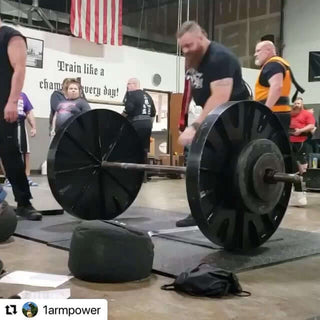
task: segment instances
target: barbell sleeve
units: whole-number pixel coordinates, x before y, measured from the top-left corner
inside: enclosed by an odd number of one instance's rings
[[[295,174],[291,174],[280,172],[276,172],[268,171],[270,172],[266,172],[265,180],[270,183],[283,182],[287,182],[295,184],[298,184],[302,182],[302,176]]]

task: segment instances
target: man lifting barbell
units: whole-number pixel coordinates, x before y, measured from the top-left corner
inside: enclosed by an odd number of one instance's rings
[[[186,59],[187,71],[185,76],[191,79],[192,95],[195,103],[203,108],[199,117],[188,127],[184,131],[179,138],[179,143],[185,146],[191,144],[197,130],[208,114],[219,105],[229,101],[237,101],[249,99],[250,95],[249,91],[242,77],[242,73],[240,64],[236,56],[226,47],[216,42],[211,42],[206,36],[199,24],[193,21],[184,22],[177,34],[178,42]],[[195,222],[191,214],[184,219],[176,222],[177,227],[194,226]]]
[[[29,185],[25,172],[24,164],[22,160],[19,148],[17,134],[17,123],[18,113],[17,104],[23,87],[26,65],[26,58],[27,52],[25,39],[21,33],[12,28],[5,26],[1,26],[1,19],[0,22],[0,119],[0,154],[6,173],[8,179],[11,183],[14,195],[18,205],[17,210],[18,215],[30,220],[41,220],[42,215],[33,208],[30,202],[31,196]]]

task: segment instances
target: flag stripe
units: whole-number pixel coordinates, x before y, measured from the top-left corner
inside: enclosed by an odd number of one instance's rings
[[[71,18],[74,17],[78,17],[75,14],[77,3],[78,2],[72,2],[71,4],[70,21],[70,25],[71,31],[72,33],[76,33],[75,30],[76,22],[75,24],[75,19]]]
[[[108,0],[107,3],[107,25],[108,23],[107,28],[107,43],[111,43],[111,32],[112,20],[111,22],[112,18],[112,15],[111,0]]]
[[[119,19],[119,14],[118,16],[119,8],[119,1],[116,1],[115,4],[115,10],[114,15],[115,13],[114,22],[115,27],[114,36],[114,45],[117,46],[119,41],[118,40],[118,36],[117,38],[119,27],[118,29]]]
[[[86,39],[86,20],[86,0],[80,0],[81,5],[80,10],[80,16],[79,14],[80,24],[81,36],[79,35],[80,38]]]
[[[77,2],[77,13],[76,11],[77,19],[77,23],[78,35],[81,39],[82,35],[82,28],[83,30],[82,26],[81,19],[82,1],[80,0],[75,1]]]
[[[86,39],[90,41],[91,37],[90,39],[91,20],[91,0],[87,0],[86,3],[87,4],[86,7],[86,29],[85,33],[86,35]]]
[[[108,3],[104,2],[104,9],[103,16],[104,14],[103,21],[103,28],[104,26],[103,33],[103,43],[107,43],[108,39],[107,34],[108,24],[107,20],[108,14]]]
[[[118,45],[122,46],[122,10],[123,0],[119,0],[118,17]]]
[[[96,42],[94,41],[95,39],[95,0],[91,0],[90,11],[90,41],[92,42]]]
[[[111,22],[112,24],[111,35],[111,45],[114,45],[115,35],[114,36],[115,30],[115,0],[111,0],[112,5],[111,12],[112,10],[111,14],[112,12],[111,20],[112,18]]]
[[[94,17],[95,21],[94,36],[94,41],[95,43],[99,43],[99,27],[100,23],[99,18],[100,2],[99,0],[95,0],[95,12]]]
[[[98,35],[98,43],[103,44],[103,28],[104,26],[103,15],[104,9],[105,11],[103,0],[99,0],[99,18]]]
[[[122,45],[122,22],[123,0],[71,0],[70,21],[70,29],[73,35],[97,43],[105,43],[113,45]]]

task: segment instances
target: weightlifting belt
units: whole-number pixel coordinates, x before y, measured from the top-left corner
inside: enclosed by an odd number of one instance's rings
[[[281,96],[276,102],[274,105],[276,106],[283,105],[290,105],[290,102],[289,97],[283,96]],[[266,99],[262,99],[264,100],[260,100],[258,101],[264,104],[266,103]]]
[[[151,122],[151,117],[148,115],[137,115],[139,116],[135,116],[129,119],[131,121],[146,120],[150,120]]]

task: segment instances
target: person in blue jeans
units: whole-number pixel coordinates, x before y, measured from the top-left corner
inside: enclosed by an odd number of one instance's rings
[[[3,202],[6,197],[7,193],[6,192],[2,187],[0,184],[0,204]]]

